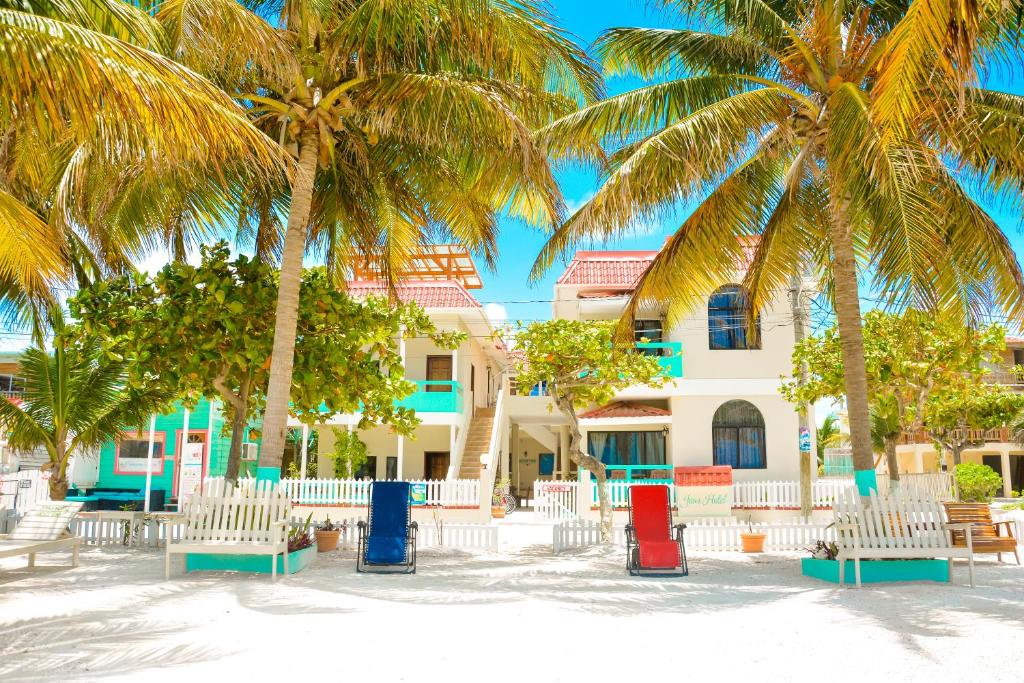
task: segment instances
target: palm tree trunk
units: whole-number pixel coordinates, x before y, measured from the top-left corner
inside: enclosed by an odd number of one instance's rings
[[[68,486],[66,470],[66,447],[63,441],[58,439],[54,453],[54,460],[51,464],[50,476],[48,484],[50,499],[56,501],[61,501],[65,499]]]
[[[852,455],[855,477],[862,495],[866,495],[868,489],[877,487],[874,475],[870,415],[858,283],[851,224],[848,217],[848,202],[844,198],[833,202],[831,232],[833,251],[834,302],[842,352]]]
[[[315,131],[304,133],[299,143],[299,156],[282,256],[273,348],[263,427],[263,438],[258,469],[273,468],[279,473],[286,441],[286,430],[288,417],[303,258],[318,156],[318,150]]]
[[[884,448],[887,462],[888,474],[890,483],[889,488],[890,493],[895,492],[899,486],[899,474],[898,461],[896,449],[897,443],[897,437],[894,435],[884,437]]]

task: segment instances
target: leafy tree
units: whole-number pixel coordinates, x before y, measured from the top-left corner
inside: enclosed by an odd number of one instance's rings
[[[333,458],[335,479],[351,479],[357,470],[366,462],[368,457],[366,444],[361,440],[356,432],[345,429],[332,428],[335,440],[334,448],[331,454]]]
[[[584,52],[560,30],[541,1],[467,2],[460,0],[351,1],[327,3],[302,0],[287,3],[216,0],[201,3],[164,0],[157,2],[157,18],[168,30],[177,57],[188,66],[213,77],[249,111],[255,123],[287,149],[296,170],[274,193],[245,193],[242,232],[254,240],[259,254],[281,254],[281,274],[260,467],[280,467],[293,366],[303,253],[310,246],[324,254],[331,277],[339,278],[356,258],[367,260],[391,282],[398,278],[410,257],[426,240],[458,241],[494,260],[498,210],[547,225],[561,218],[562,201],[542,147],[531,131],[597,97],[602,85]]]
[[[954,473],[960,498],[965,502],[989,502],[1000,490],[1002,486],[1002,477],[989,466],[975,463],[961,463],[955,466]]]
[[[605,464],[585,452],[577,413],[578,409],[607,403],[619,391],[632,385],[643,384],[657,387],[664,383],[665,378],[657,358],[636,352],[634,343],[615,336],[616,323],[609,321],[552,320],[521,326],[516,335],[516,348],[522,352],[523,358],[517,365],[518,383],[523,386],[544,385],[557,408],[569,421],[569,456],[574,463],[592,473],[596,477],[600,509],[602,541],[611,541],[612,512],[608,490]]]
[[[932,391],[927,403],[925,421],[929,435],[940,446],[951,453],[954,467],[960,465],[963,450],[985,444],[984,430],[1011,425],[1024,409],[1024,395],[993,384],[982,384],[966,380],[953,382],[941,387],[937,387]]]
[[[1005,346],[1005,332],[1000,326],[993,326],[977,329],[966,327],[954,319],[911,309],[900,316],[872,310],[864,317],[864,361],[874,431],[881,439],[887,458],[890,479],[899,480],[895,446],[901,433],[918,431],[925,425],[928,402],[935,392],[960,386],[979,391],[984,387],[985,363],[994,361]],[[808,381],[804,384],[794,381],[783,383],[782,394],[791,402],[815,401],[827,397],[841,400],[847,387],[844,377],[844,354],[838,327],[831,327],[820,337],[809,338],[795,347],[793,355],[794,366],[806,361],[810,369]]]
[[[0,205],[0,296],[14,311],[44,324],[46,308],[58,298],[54,288],[131,268],[132,261],[162,243],[180,255],[188,243],[205,236],[238,214],[232,206],[232,183],[254,189],[279,180],[285,165],[279,147],[247,121],[242,110],[214,84],[176,63],[164,52],[169,44],[162,27],[141,6],[119,0],[62,0],[58,2],[25,2],[0,0]]]
[[[99,340],[65,323],[59,309],[50,310],[53,332],[52,353],[42,348],[29,348],[19,357],[19,372],[23,379],[24,394],[19,402],[0,399],[0,425],[6,431],[9,445],[17,450],[45,449],[49,461],[42,467],[50,472],[49,485],[51,499],[64,500],[68,486],[68,464],[73,456],[119,438],[125,425],[142,426],[153,412],[167,407],[170,397],[158,387],[133,385],[129,380],[128,362],[105,354]]]
[[[129,358],[132,380],[140,384],[159,382],[178,395],[216,397],[223,401],[231,422],[231,442],[226,478],[236,480],[246,424],[264,409],[274,334],[274,313],[277,296],[276,273],[269,265],[242,255],[232,260],[226,243],[202,248],[202,263],[198,267],[178,262],[166,265],[152,280],[137,275],[100,283],[83,291],[71,303],[72,311],[82,319],[85,330],[105,336],[111,356]],[[399,335],[430,336],[439,345],[450,348],[462,341],[459,333],[439,332],[423,311],[414,304],[392,304],[378,297],[359,302],[333,287],[323,269],[309,269],[303,275],[303,302],[300,308],[291,397],[294,413],[307,423],[327,420],[335,414],[361,412],[361,426],[377,423],[390,424],[400,433],[409,434],[417,422],[412,410],[394,404],[414,391],[416,385],[405,380],[398,348]]]
[[[1017,321],[1024,318],[1024,281],[1013,251],[1000,227],[967,190],[1017,206],[1024,179],[1024,160],[1018,150],[1024,130],[1024,97],[980,87],[977,75],[1002,59],[1019,59],[1017,6],[988,2],[965,6],[931,0],[898,3],[758,0],[663,0],[660,4],[695,24],[689,29],[614,28],[604,32],[595,46],[607,73],[660,80],[614,97],[554,122],[540,133],[553,154],[595,159],[604,175],[599,192],[555,231],[534,265],[537,276],[578,242],[614,236],[638,224],[663,220],[680,206],[696,204],[646,272],[632,294],[631,316],[644,301],[666,301],[673,319],[704,305],[710,291],[736,278],[737,264],[749,264],[743,281],[754,315],[787,286],[788,278],[809,266],[825,285],[836,313],[855,470],[871,473],[869,377],[861,321],[860,273],[885,303],[946,311],[967,321],[991,301]]]

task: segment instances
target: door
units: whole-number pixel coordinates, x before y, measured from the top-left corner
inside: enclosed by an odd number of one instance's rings
[[[449,355],[433,355],[427,357],[427,381],[452,381],[452,357]],[[431,392],[451,392],[452,389],[450,385],[427,385],[426,391]]]
[[[174,479],[172,483],[172,495],[176,497],[188,496],[200,487],[204,477],[209,476],[209,463],[206,451],[206,442],[207,432],[203,430],[190,430],[186,447],[182,447],[182,432],[178,429],[176,437],[175,468]]]
[[[450,463],[450,452],[424,452],[425,464],[424,471],[426,480],[442,480],[446,479]]]

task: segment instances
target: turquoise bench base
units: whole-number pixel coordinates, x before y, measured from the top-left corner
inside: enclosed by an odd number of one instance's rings
[[[267,574],[271,573],[270,557],[266,555],[239,555],[186,553],[185,571],[235,571]],[[294,574],[308,567],[316,558],[317,550],[316,545],[289,553],[289,574]],[[279,554],[276,558],[278,574],[284,574],[283,556]]]
[[[905,560],[861,560],[861,583],[921,581],[948,582],[948,561],[939,559],[909,559]],[[802,558],[802,575],[839,584],[839,562],[834,560],[822,560],[811,558]],[[844,583],[852,585],[855,581],[855,564],[853,560],[846,560]]]

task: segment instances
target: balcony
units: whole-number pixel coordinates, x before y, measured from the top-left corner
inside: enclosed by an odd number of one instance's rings
[[[958,440],[965,436],[964,441],[968,443],[1007,443],[1012,441],[1011,429],[1007,427],[1001,427],[992,429],[982,429],[970,428],[965,431],[960,429],[954,430],[954,436]],[[897,441],[898,445],[929,444],[934,443],[925,429],[913,433],[907,432],[902,433]]]
[[[403,400],[396,402],[397,406],[413,409],[417,412],[458,413],[463,412],[464,390],[461,384],[455,381],[421,381],[413,380],[417,387],[415,392]]]
[[[637,342],[635,346],[647,355],[657,356],[659,363],[662,367],[664,375],[671,378],[681,378],[683,374],[683,368],[680,342]]]

